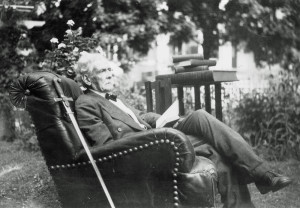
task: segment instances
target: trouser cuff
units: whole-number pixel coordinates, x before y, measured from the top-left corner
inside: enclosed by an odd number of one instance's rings
[[[263,176],[264,176],[267,171],[270,171],[270,167],[264,162],[261,163],[253,169],[252,168],[251,174],[254,180],[255,181]]]

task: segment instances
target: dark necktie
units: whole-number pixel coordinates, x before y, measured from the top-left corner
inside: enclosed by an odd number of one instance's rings
[[[105,97],[107,100],[111,100],[116,101],[117,97],[118,96],[111,94],[107,93],[106,92]]]

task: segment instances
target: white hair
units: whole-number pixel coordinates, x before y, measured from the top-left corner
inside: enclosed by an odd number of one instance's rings
[[[93,75],[93,71],[97,66],[103,68],[107,67],[111,67],[111,62],[105,57],[99,53],[93,53],[83,52],[77,63],[77,65],[75,68],[77,75],[82,75],[87,74],[85,75],[91,76]]]

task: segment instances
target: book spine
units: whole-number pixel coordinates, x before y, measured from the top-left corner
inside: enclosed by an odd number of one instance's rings
[[[173,68],[176,74],[179,73],[189,72],[198,71],[202,71],[209,70],[209,67],[207,66],[198,66],[190,68],[187,68],[178,66],[174,66]]]
[[[216,61],[214,60],[202,60],[200,61],[201,65],[214,66],[216,66]]]
[[[213,71],[209,70],[205,70],[207,71],[195,72],[191,72],[174,74],[166,75],[160,75],[156,76],[156,80],[161,80],[167,77],[171,79],[172,84],[185,84],[188,82],[189,84],[198,83],[203,81],[203,83],[205,82],[209,82],[214,81],[213,75]]]
[[[190,54],[188,55],[176,55],[172,56],[173,63],[177,63],[183,61],[185,61],[191,59],[203,60],[204,59],[203,54]]]
[[[158,75],[156,76],[156,80],[162,80],[166,78],[170,78],[172,83],[173,84],[177,84],[190,85],[197,84],[201,83],[201,85],[206,84],[218,82],[227,82],[238,81],[236,74],[236,71],[232,71],[212,70],[208,70],[204,71],[198,71],[183,73],[174,74],[162,75]]]
[[[176,64],[177,66],[188,67],[205,66],[214,66],[216,65],[216,61],[214,60],[201,60],[191,59],[191,60],[180,62],[179,62]]]

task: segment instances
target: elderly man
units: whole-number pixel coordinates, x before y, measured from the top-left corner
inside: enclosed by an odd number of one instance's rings
[[[77,73],[81,76],[82,81],[87,90],[85,94],[80,96],[76,102],[76,112],[79,125],[88,143],[93,146],[102,145],[109,143],[140,131],[146,131],[151,128],[155,128],[155,124],[160,115],[153,113],[143,113],[127,105],[125,101],[110,94],[115,88],[113,74],[109,61],[99,54],[90,54],[86,53],[78,61]],[[264,194],[271,191],[275,192],[287,186],[292,182],[290,178],[272,172],[269,168],[252,150],[246,141],[236,132],[203,110],[198,110],[191,113],[184,118],[179,119],[173,127],[187,135],[194,135],[190,139],[192,144],[196,144],[202,138],[209,144],[234,168],[234,172],[244,173],[247,182],[254,182],[261,193]],[[225,207],[253,207],[247,187],[245,183],[243,188],[238,191],[245,191],[246,197],[242,193],[237,196],[227,194],[225,201]],[[227,199],[230,195],[231,199]]]

